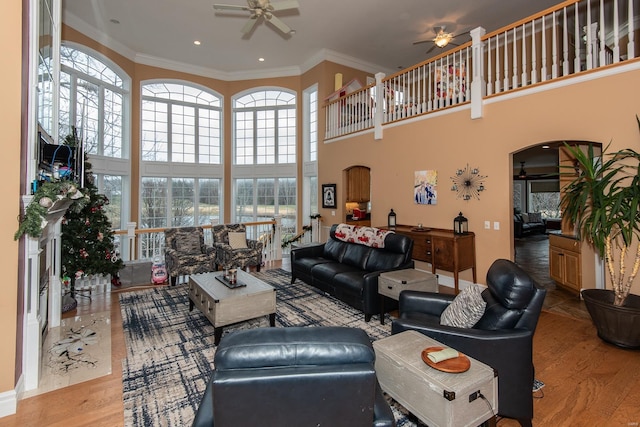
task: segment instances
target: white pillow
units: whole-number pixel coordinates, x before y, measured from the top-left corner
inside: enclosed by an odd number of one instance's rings
[[[453,300],[453,301],[442,313],[440,320],[441,325],[463,328],[471,328],[478,322],[484,313],[486,304],[481,295],[482,289],[480,286],[473,284],[463,289]]]
[[[229,232],[228,235],[229,241],[229,245],[230,245],[232,249],[242,249],[247,248],[246,239],[246,232]]]

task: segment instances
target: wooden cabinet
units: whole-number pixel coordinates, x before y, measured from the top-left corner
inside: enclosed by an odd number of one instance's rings
[[[422,231],[418,231],[414,226],[399,225],[395,229],[396,233],[407,235],[414,240],[413,259],[423,261],[431,264],[433,275],[438,270],[453,272],[456,294],[459,290],[459,272],[472,268],[473,282],[477,283],[476,272],[475,245],[475,235],[471,232],[462,235],[454,234],[453,230],[441,229],[432,229],[426,228]]]
[[[347,170],[347,202],[368,202],[370,199],[370,170],[368,167],[360,166],[353,166]]]
[[[549,237],[549,269],[550,277],[560,285],[571,290],[579,293],[582,287],[581,242],[572,237],[551,234]]]

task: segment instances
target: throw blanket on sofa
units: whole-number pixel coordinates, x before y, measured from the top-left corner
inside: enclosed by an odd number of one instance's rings
[[[392,231],[382,230],[377,228],[362,226],[355,226],[342,223],[337,226],[335,233],[336,238],[343,241],[357,243],[371,247],[378,248],[384,248],[384,240],[389,233],[395,233]]]

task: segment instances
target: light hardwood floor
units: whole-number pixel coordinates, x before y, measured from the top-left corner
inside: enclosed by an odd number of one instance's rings
[[[619,349],[603,342],[598,338],[591,322],[565,315],[543,312],[534,339],[534,360],[536,368],[536,376],[547,384],[542,390],[545,396],[534,400],[534,426],[611,426],[638,427],[640,423],[640,352]],[[111,310],[112,334],[112,374],[87,382],[19,401],[17,414],[0,418],[0,427],[14,426],[115,427],[123,426],[122,377],[121,361],[126,355],[122,326],[122,320],[117,293],[103,298],[94,298],[91,303],[81,300],[77,312],[69,312],[68,316],[100,311]],[[507,419],[500,419],[497,423],[498,427],[518,426],[517,422]]]

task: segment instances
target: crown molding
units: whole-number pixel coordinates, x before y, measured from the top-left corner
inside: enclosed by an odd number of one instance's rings
[[[113,39],[95,27],[88,25],[74,14],[65,11],[63,17],[63,23],[119,54],[136,63],[211,78],[227,81],[236,81],[271,78],[299,76],[316,66],[324,61],[328,61],[374,74],[380,72],[390,74],[394,72],[378,65],[363,61],[330,49],[320,49],[299,66],[295,66],[257,70],[244,70],[229,72],[199,66],[191,65],[180,62],[136,52],[119,42]]]
[[[94,27],[87,24],[75,15],[68,12],[63,12],[63,23],[106,47],[135,62],[136,52],[124,45],[114,40],[103,32]]]

